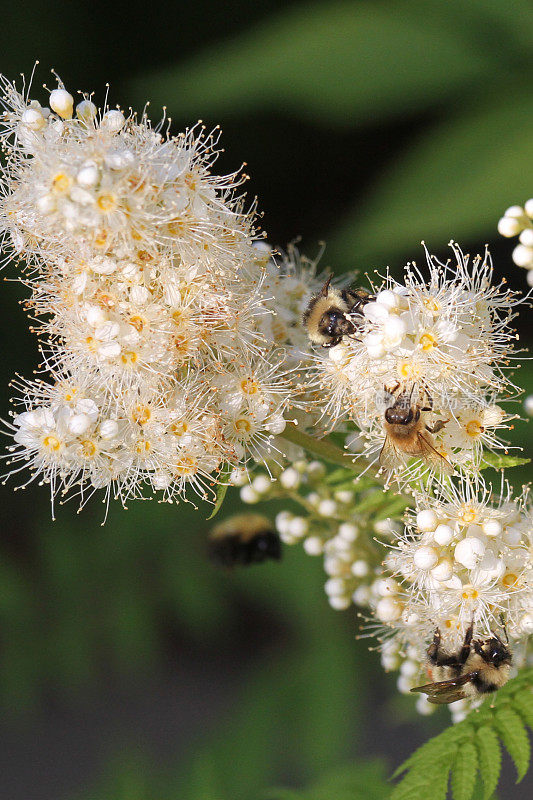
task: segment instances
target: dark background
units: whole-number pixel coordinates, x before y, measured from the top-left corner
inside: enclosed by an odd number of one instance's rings
[[[284,563],[223,576],[205,562],[206,512],[139,502],[126,511],[114,507],[104,528],[99,525],[104,511],[97,503],[78,517],[72,504],[61,508],[53,524],[44,487],[14,494],[11,483],[2,488],[3,522],[0,541],[0,795],[11,800],[142,800],[155,797],[197,800],[257,800],[266,786],[284,782],[298,786],[351,757],[369,755],[386,758],[390,768],[450,719],[444,710],[428,720],[414,715],[411,701],[396,694],[394,676],[384,676],[377,656],[355,641],[355,612],[334,613],[325,602],[321,564],[296,548],[286,551]],[[340,272],[349,269],[399,268],[409,258],[422,262],[421,239],[444,258],[450,237],[472,253],[490,243],[498,275],[523,290],[526,274],[511,263],[512,243],[497,236],[496,223],[508,204],[523,204],[531,192],[533,94],[531,88],[533,8],[526,0],[414,0],[338,3],[200,1],[184,4],[31,2],[2,7],[2,71],[11,80],[40,60],[32,96],[45,102],[42,82],[55,86],[48,69],[55,68],[69,90],[95,91],[100,100],[110,82],[110,103],[141,110],[148,99],[154,121],[166,104],[176,132],[199,118],[224,129],[219,171],[230,171],[247,162],[249,196],[257,195],[269,241],[281,246],[301,235],[303,251],[314,256],[322,239],[328,243],[323,263]],[[5,386],[2,415],[8,413],[8,383],[16,371],[29,376],[37,361],[37,348],[18,303],[24,289],[12,281],[4,284],[0,386]],[[516,790],[509,769],[502,797],[527,797],[525,782]],[[516,380],[533,390],[531,371],[526,363]],[[530,311],[524,310],[520,324],[523,338],[530,337]],[[527,470],[514,474],[517,484],[528,477]]]

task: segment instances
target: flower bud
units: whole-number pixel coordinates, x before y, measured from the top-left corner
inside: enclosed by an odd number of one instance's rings
[[[54,89],[50,94],[49,102],[51,109],[63,119],[71,119],[73,112],[73,105],[74,101],[72,95],[62,88]]]
[[[432,509],[425,509],[418,512],[416,517],[416,521],[418,529],[423,532],[430,532],[434,531],[436,527],[438,522],[437,517],[435,513]]]
[[[21,114],[21,122],[31,130],[37,132],[43,129],[46,124],[45,118],[39,109],[32,108],[28,108]]]
[[[77,104],[76,109],[76,116],[81,120],[87,124],[91,122],[96,118],[97,114],[97,107],[92,101],[88,100],[84,100]]]
[[[434,532],[433,538],[436,543],[444,547],[448,545],[452,542],[454,535],[453,529],[449,525],[441,524],[437,526]]]
[[[123,127],[125,123],[125,118],[123,113],[118,110],[108,110],[103,116],[101,124],[102,128],[112,133],[118,133]]]
[[[376,616],[384,623],[396,621],[401,617],[402,609],[402,604],[396,599],[392,597],[383,597],[378,603],[376,607]]]
[[[455,560],[460,563],[468,569],[474,569],[485,553],[485,543],[476,537],[467,536],[458,543],[455,548],[454,553]]]
[[[305,551],[308,555],[319,556],[323,551],[323,540],[316,536],[312,536],[308,537],[304,540],[303,547]]]
[[[438,563],[438,552],[432,546],[421,546],[414,551],[413,562],[418,569],[425,570],[430,570]]]

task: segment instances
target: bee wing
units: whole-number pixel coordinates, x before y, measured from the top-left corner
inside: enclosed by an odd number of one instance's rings
[[[420,692],[428,695],[429,702],[436,704],[446,704],[465,698],[463,687],[472,680],[475,673],[468,673],[453,679],[432,683],[413,688],[410,692]]]
[[[384,469],[393,471],[400,465],[405,464],[405,458],[400,450],[395,446],[393,441],[390,436],[386,436],[379,455],[379,463]]]
[[[420,454],[430,466],[447,474],[453,474],[453,467],[448,460],[437,451],[431,438],[429,433],[418,432],[417,437],[420,450]]]

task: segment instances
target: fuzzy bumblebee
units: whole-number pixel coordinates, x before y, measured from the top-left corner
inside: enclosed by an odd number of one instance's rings
[[[230,567],[240,565],[248,565],[262,562],[269,559],[280,560],[282,552],[280,540],[271,523],[266,517],[256,514],[240,514],[223,521],[214,527],[209,535],[208,550],[211,560],[223,566]]]
[[[360,314],[363,306],[373,298],[365,289],[335,289],[330,286],[331,275],[320,291],[312,297],[303,315],[302,320],[312,343],[328,348],[333,347],[339,344],[345,335],[353,335],[357,329],[357,325],[348,315]]]

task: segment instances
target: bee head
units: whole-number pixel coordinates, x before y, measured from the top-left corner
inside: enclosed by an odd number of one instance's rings
[[[413,422],[417,422],[420,417],[420,410],[411,406],[401,402],[398,402],[385,410],[385,419],[389,424],[404,425],[408,425]]]
[[[497,637],[492,637],[483,644],[482,648],[484,652],[484,659],[495,667],[499,667],[503,664],[507,664],[511,662],[511,655],[509,650],[505,644]]]

